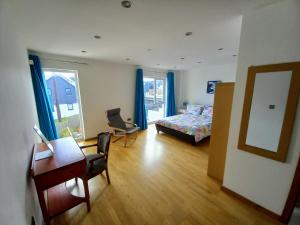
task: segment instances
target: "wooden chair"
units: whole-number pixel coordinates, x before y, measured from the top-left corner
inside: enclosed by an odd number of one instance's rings
[[[137,134],[140,129],[136,124],[128,122],[126,122],[121,118],[120,113],[120,108],[114,108],[116,109],[111,109],[106,111],[107,121],[108,119],[108,125],[112,132],[114,136],[119,137],[112,142],[115,142],[121,139],[122,138],[124,138],[124,147],[126,147],[127,143],[127,139],[129,135],[131,135],[135,134],[135,139],[134,137],[135,141],[137,137]]]
[[[86,157],[86,162],[87,166],[86,171],[88,179],[90,179],[100,174],[105,170],[108,184],[110,184],[110,180],[108,170],[108,161],[110,142],[110,133],[108,132],[103,132],[97,135],[97,143],[92,145],[80,146],[81,149],[97,146],[97,153],[93,154],[89,154],[85,155]]]

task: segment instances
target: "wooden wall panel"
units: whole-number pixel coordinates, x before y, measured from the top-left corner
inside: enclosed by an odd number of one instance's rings
[[[227,148],[228,137],[230,122],[232,103],[234,87],[234,83],[220,83],[216,85],[216,89],[214,101],[213,115],[212,126],[212,133],[210,141],[209,155],[208,168],[207,174],[212,177],[222,182],[223,180],[225,164]]]

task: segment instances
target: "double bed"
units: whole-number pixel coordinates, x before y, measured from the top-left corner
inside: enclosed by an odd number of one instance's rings
[[[194,105],[194,110],[188,109],[186,113],[168,117],[166,117],[160,120],[156,121],[155,125],[158,133],[161,131],[165,133],[169,134],[189,142],[194,145],[195,145],[199,142],[206,137],[210,136],[211,132],[212,116],[212,106],[206,106]],[[195,110],[195,106],[199,107],[199,109]]]

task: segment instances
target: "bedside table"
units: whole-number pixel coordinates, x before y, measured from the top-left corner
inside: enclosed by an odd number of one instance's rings
[[[187,110],[182,108],[183,109],[179,109],[178,113],[179,111],[179,114],[183,114],[186,113]]]

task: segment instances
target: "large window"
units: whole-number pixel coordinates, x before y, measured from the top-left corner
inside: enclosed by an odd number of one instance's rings
[[[77,71],[62,70],[48,69],[44,69],[45,78],[49,96],[51,103],[53,112],[53,116],[55,120],[55,124],[60,137],[70,136],[69,135],[68,127],[72,133],[73,137],[77,139],[83,139],[83,123],[80,104],[80,99],[78,83],[77,75]]]
[[[154,122],[164,117],[165,109],[165,80],[162,78],[158,78],[144,77],[144,90],[145,104],[147,116],[147,119],[148,123]]]

